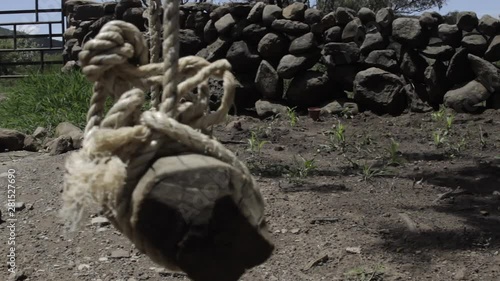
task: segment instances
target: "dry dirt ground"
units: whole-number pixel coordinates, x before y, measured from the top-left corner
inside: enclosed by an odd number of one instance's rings
[[[489,110],[479,115],[457,114],[443,142],[437,147],[433,133],[446,130],[445,120],[436,120],[429,114],[406,114],[400,117],[377,116],[365,113],[349,118],[326,118],[316,123],[302,115],[293,127],[288,116],[263,121],[250,117],[231,117],[228,123],[215,128],[214,135],[249,164],[266,200],[269,225],[276,247],[274,254],[266,263],[249,271],[241,280],[253,281],[352,280],[500,280],[500,111]],[[173,281],[188,280],[184,275],[163,270],[143,256],[121,235],[110,226],[92,225],[90,216],[86,224],[73,236],[65,238],[57,213],[61,205],[60,194],[62,187],[65,155],[51,156],[35,153],[11,152],[0,154],[1,209],[6,220],[7,171],[14,168],[16,174],[16,199],[25,203],[25,207],[16,212],[16,250],[17,280],[129,280],[158,280]],[[0,280],[7,280],[8,222],[2,222],[0,233],[0,250],[2,257]],[[253,131],[255,144],[265,141],[260,150],[247,151]],[[340,123],[345,126],[344,142],[334,134]]]

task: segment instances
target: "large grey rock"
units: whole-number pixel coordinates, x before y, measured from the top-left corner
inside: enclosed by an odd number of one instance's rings
[[[477,80],[483,84],[489,92],[493,93],[496,92],[500,92],[500,70],[491,63],[475,55],[469,54],[468,57],[471,67],[477,78]]]
[[[55,138],[59,137],[66,136],[70,137],[72,141],[72,146],[77,149],[80,148],[83,141],[83,131],[78,127],[69,122],[61,122],[56,126],[55,131]]]
[[[268,101],[264,100],[259,100],[255,102],[255,107],[257,115],[264,118],[277,115],[286,116],[286,115],[288,111],[286,106],[279,104],[272,103]]]
[[[310,25],[318,23],[320,23],[323,16],[322,12],[320,10],[313,8],[308,8],[304,13],[304,22]]]
[[[334,98],[337,97],[332,89],[330,81],[328,77],[325,73],[314,71],[306,71],[292,80],[286,94],[287,101],[292,105],[301,108],[317,106]]]
[[[396,57],[398,61],[399,62],[402,58],[402,54],[404,53],[402,45],[400,43],[393,41],[392,41],[387,45],[386,49],[390,50],[394,50],[396,53]]]
[[[264,8],[263,12],[262,17],[263,24],[267,26],[271,26],[273,22],[277,19],[281,19],[282,17],[282,10],[279,6],[275,5],[266,5]]]
[[[398,18],[393,21],[392,26],[392,38],[396,41],[413,48],[418,48],[426,45],[425,39],[426,39],[418,19],[408,18]]]
[[[428,65],[425,59],[418,54],[418,53],[414,51],[408,50],[402,55],[402,59],[400,65],[401,70],[406,77],[416,80],[418,82],[423,82],[424,74],[423,76],[425,70]]]
[[[290,54],[298,55],[304,53],[311,51],[311,50],[317,46],[317,42],[316,41],[313,33],[309,32],[304,35],[297,38],[291,42],[289,49]]]
[[[241,40],[242,41],[237,41],[232,44],[227,53],[226,58],[231,64],[233,72],[251,72],[256,70],[260,62],[260,58],[255,49],[249,47],[245,41]]]
[[[325,43],[337,42],[341,42],[342,38],[342,28],[338,26],[333,26],[325,31],[324,34],[324,39]]]
[[[424,86],[420,84],[407,84],[400,90],[405,94],[410,112],[424,113],[432,111],[434,109],[425,101],[428,99],[427,92]]]
[[[266,27],[258,25],[259,24],[250,24],[243,29],[242,33],[242,37],[250,43],[257,45],[261,40],[268,32],[268,30]],[[263,2],[258,2],[261,3]]]
[[[140,8],[142,7],[142,3],[141,0],[120,0],[115,7],[115,13],[116,19],[121,20],[123,19],[123,16],[125,12],[126,11],[130,8]]]
[[[432,37],[430,38],[429,39],[428,46],[439,46],[446,45],[441,38],[437,37]]]
[[[354,99],[360,107],[381,114],[387,113],[394,114],[401,114],[407,106],[405,94],[400,90],[404,87],[404,82],[397,76],[384,70],[372,67],[357,74],[354,83]]]
[[[375,22],[376,20],[376,15],[371,9],[364,7],[360,9],[357,14],[358,18],[360,19],[363,24],[367,24],[371,22]]]
[[[479,34],[473,34],[475,33],[464,36],[462,40],[462,45],[468,52],[477,56],[483,56],[485,53],[488,47],[488,43],[486,39],[483,35]]]
[[[440,24],[438,27],[438,37],[444,41],[442,42],[453,47],[457,47],[461,45],[460,44],[462,39],[462,33],[460,29],[459,29],[457,25],[444,24]]]
[[[338,7],[335,12],[335,15],[336,23],[340,25],[346,25],[356,17],[356,12],[353,10],[348,8],[342,7]]]
[[[118,3],[116,2],[112,2],[108,1],[103,3],[104,13],[107,15],[114,15],[116,7]]]
[[[460,84],[464,82],[469,81],[475,78],[475,75],[471,68],[470,63],[468,57],[468,53],[466,49],[460,47],[455,54],[451,59],[447,71],[446,76],[448,80],[454,84]]]
[[[198,52],[204,47],[203,44],[203,40],[199,37],[196,34],[193,30],[187,29],[183,29],[179,31],[180,56],[181,57],[182,57],[190,55],[194,55]]]
[[[26,135],[20,132],[15,130],[7,129],[0,128],[0,153],[8,151],[13,151],[22,150],[24,146],[24,141],[26,137]]]
[[[361,45],[360,49],[361,53],[366,54],[370,53],[371,51],[384,49],[387,45],[386,41],[380,32],[373,32],[366,34],[366,35],[362,45]]]
[[[280,59],[287,51],[289,46],[288,40],[284,36],[273,33],[268,33],[263,37],[258,44],[258,51],[263,58],[271,61],[275,61]]]
[[[376,15],[376,23],[380,25],[381,27],[385,28],[390,27],[395,17],[394,12],[391,8],[383,8],[379,10],[378,11]]]
[[[265,8],[266,4],[262,2],[258,2],[254,4],[247,17],[247,20],[252,23],[257,23],[262,21],[264,8]]]
[[[334,11],[325,15],[321,20],[321,25],[326,29],[328,29],[335,26],[337,24],[335,14],[335,12]]]
[[[232,28],[230,32],[230,35],[232,39],[236,41],[241,40],[242,40],[243,32],[244,29],[248,26],[248,22],[247,21],[243,19],[244,20],[238,20]]]
[[[459,12],[457,16],[457,26],[462,30],[469,32],[473,31],[478,25],[479,21],[479,20],[476,13],[475,12],[467,11],[462,11],[464,12]]]
[[[230,8],[226,5],[222,5],[213,10],[209,15],[211,20],[215,22],[227,14],[230,13]]]
[[[89,0],[66,0],[64,3],[63,7],[63,11],[65,14],[66,15],[72,13],[74,13],[74,10],[75,6],[79,5],[92,4],[99,4],[95,1]]]
[[[427,30],[433,30],[437,28],[439,24],[443,24],[443,18],[439,13],[435,12],[425,12],[420,16],[419,21],[422,27]]]
[[[285,19],[276,19],[271,25],[271,26],[274,30],[285,33],[291,35],[299,35],[304,34],[310,31],[310,27],[306,24],[298,21],[294,21]]]
[[[489,61],[499,61],[500,59],[500,35],[496,35],[492,40],[487,50],[486,50],[484,58]]]
[[[252,8],[252,5],[245,3],[228,3],[229,11],[235,18],[242,19],[246,19],[250,12]]]
[[[428,100],[430,104],[436,107],[443,102],[443,97],[446,92],[449,88],[449,84],[446,78],[446,73],[447,69],[445,65],[441,62],[437,61],[434,65],[430,65],[425,69],[424,76],[424,80],[426,88],[428,95]]]
[[[308,7],[304,4],[300,2],[294,2],[283,9],[282,14],[285,19],[300,21],[304,20],[304,15],[307,8]]]
[[[422,51],[423,55],[429,58],[430,58],[442,61],[449,61],[453,56],[455,52],[454,48],[448,45],[440,45],[436,46],[428,46]]]
[[[144,17],[143,16],[145,10],[141,7],[134,7],[126,10],[123,15],[123,21],[129,22],[130,23],[137,27],[140,31],[145,31],[146,29],[145,24],[146,22]]]
[[[195,32],[197,35],[202,36],[205,26],[210,19],[209,14],[202,11],[198,11],[195,13],[194,20],[194,27],[192,28]]]
[[[206,43],[210,44],[214,42],[218,37],[218,33],[216,28],[215,27],[213,20],[209,20],[205,25],[203,31],[203,38]]]
[[[283,80],[279,76],[277,72],[269,62],[264,60],[260,63],[255,79],[255,83],[257,88],[261,93],[264,99],[271,100],[278,100],[282,98],[283,94]]]
[[[219,59],[225,58],[227,51],[231,45],[231,42],[223,39],[219,37],[216,41],[209,45],[205,48],[199,51],[196,55],[202,57],[211,62],[212,62]]]
[[[481,33],[491,37],[497,35],[500,30],[500,20],[489,15],[484,15],[480,20],[477,29]]]
[[[316,35],[317,36],[321,37],[324,31],[325,31],[325,27],[320,23],[312,23],[314,24],[309,24],[310,28],[310,31]]]
[[[293,55],[289,54],[282,57],[277,68],[277,71],[280,77],[284,79],[290,79],[296,76],[300,72],[304,71],[313,66],[317,61],[317,57],[313,54],[306,54],[298,56]]]
[[[350,64],[358,62],[360,55],[360,51],[358,46],[355,43],[352,42],[348,43],[329,43],[324,45],[322,52],[325,62],[329,65],[333,67],[339,65]]]
[[[419,21],[422,27],[429,30],[437,26],[437,20],[433,17],[432,17],[431,13],[427,12],[425,12],[420,16]]]
[[[235,19],[233,17],[230,13],[228,13],[221,18],[215,22],[215,27],[220,34],[227,34],[233,27],[236,23]]]
[[[365,33],[366,31],[364,26],[359,18],[355,18],[346,25],[343,30],[342,37],[342,41],[347,43],[350,42],[354,42],[359,46],[362,44],[365,38]]]
[[[77,20],[94,20],[104,16],[104,9],[103,5],[99,3],[100,4],[94,4],[76,5],[74,8],[74,19]]]
[[[390,72],[396,72],[399,68],[398,62],[396,56],[396,52],[393,50],[374,50],[366,57],[365,62],[368,66],[372,67],[376,67]]]
[[[70,136],[63,135],[63,136],[58,137],[47,144],[49,152],[49,156],[50,154],[52,156],[62,154],[75,149],[72,139]]]
[[[444,106],[451,108],[458,112],[477,112],[478,108],[477,104],[486,101],[490,96],[490,92],[479,82],[475,80],[472,80],[464,86],[447,92],[444,97]]]
[[[359,113],[359,108],[357,104],[353,102],[345,102],[338,100],[340,101],[334,101],[329,103],[321,108],[320,113],[320,115],[324,116],[333,115],[342,115],[344,114],[355,115]]]

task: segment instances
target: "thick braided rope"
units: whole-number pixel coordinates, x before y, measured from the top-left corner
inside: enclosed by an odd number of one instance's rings
[[[157,63],[160,61],[161,49],[162,45],[161,40],[161,28],[162,26],[160,21],[161,13],[161,0],[150,0],[149,3],[148,17],[150,42],[150,63]],[[158,108],[160,101],[161,96],[160,93],[161,88],[158,84],[151,87],[151,102],[152,108]]]
[[[170,26],[166,20],[166,34],[173,31],[174,35],[165,34],[164,49],[169,46],[163,63],[148,63],[148,49],[145,40],[139,30],[131,24],[120,21],[111,21],[104,26],[96,37],[86,43],[79,57],[82,64],[82,71],[90,81],[95,82],[87,119],[83,148],[69,159],[66,166],[67,174],[63,196],[65,203],[62,213],[69,220],[70,226],[75,227],[81,217],[83,207],[94,201],[116,216],[118,193],[122,192],[125,184],[130,185],[137,181],[149,166],[152,160],[163,155],[177,155],[184,152],[193,152],[212,156],[237,168],[242,174],[242,178],[251,181],[251,176],[245,165],[236,158],[234,154],[219,143],[201,132],[209,127],[224,120],[233,102],[236,84],[228,60],[221,60],[211,63],[200,57],[190,56],[178,59],[178,38],[178,16],[175,4],[170,3],[165,10],[165,17],[176,23]],[[224,92],[221,105],[215,112],[210,113],[208,105],[209,96],[208,81],[210,77],[224,79]],[[145,91],[151,87],[163,85],[164,89],[160,110],[143,112]],[[104,117],[106,98],[114,98],[114,104]],[[180,97],[185,97],[187,102],[179,103]],[[198,88],[198,95],[193,95],[192,90]]]
[[[164,60],[164,76],[162,100],[160,107],[160,111],[165,112],[171,112],[171,114],[175,114],[175,105],[177,101],[177,77],[179,53],[179,31],[180,27],[179,12],[179,0],[165,0],[164,5],[164,16],[163,20],[164,24],[163,52]]]

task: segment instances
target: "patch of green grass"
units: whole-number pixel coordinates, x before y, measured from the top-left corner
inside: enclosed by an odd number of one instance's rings
[[[42,126],[49,129],[54,127],[61,122],[67,121],[83,128],[86,121],[86,113],[88,109],[90,98],[92,94],[92,84],[81,73],[76,71],[67,73],[63,73],[59,71],[54,71],[43,74],[34,73],[25,78],[18,79],[8,90],[7,95],[7,99],[0,103],[0,127],[16,129],[30,134],[38,126]]]

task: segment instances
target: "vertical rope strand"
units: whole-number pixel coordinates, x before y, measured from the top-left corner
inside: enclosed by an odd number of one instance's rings
[[[162,102],[160,106],[160,111],[168,114],[168,116],[175,116],[175,106],[177,102],[177,87],[178,83],[177,79],[179,52],[179,4],[179,0],[165,0],[163,5],[164,9],[164,16],[163,20],[164,26],[163,51],[164,63],[164,72],[165,70],[163,86]]]
[[[160,19],[161,13],[161,0],[149,0],[149,20],[150,48],[150,63],[156,63],[160,62],[161,48],[161,23]],[[157,110],[161,100],[161,88],[158,84],[151,87],[151,107]]]

